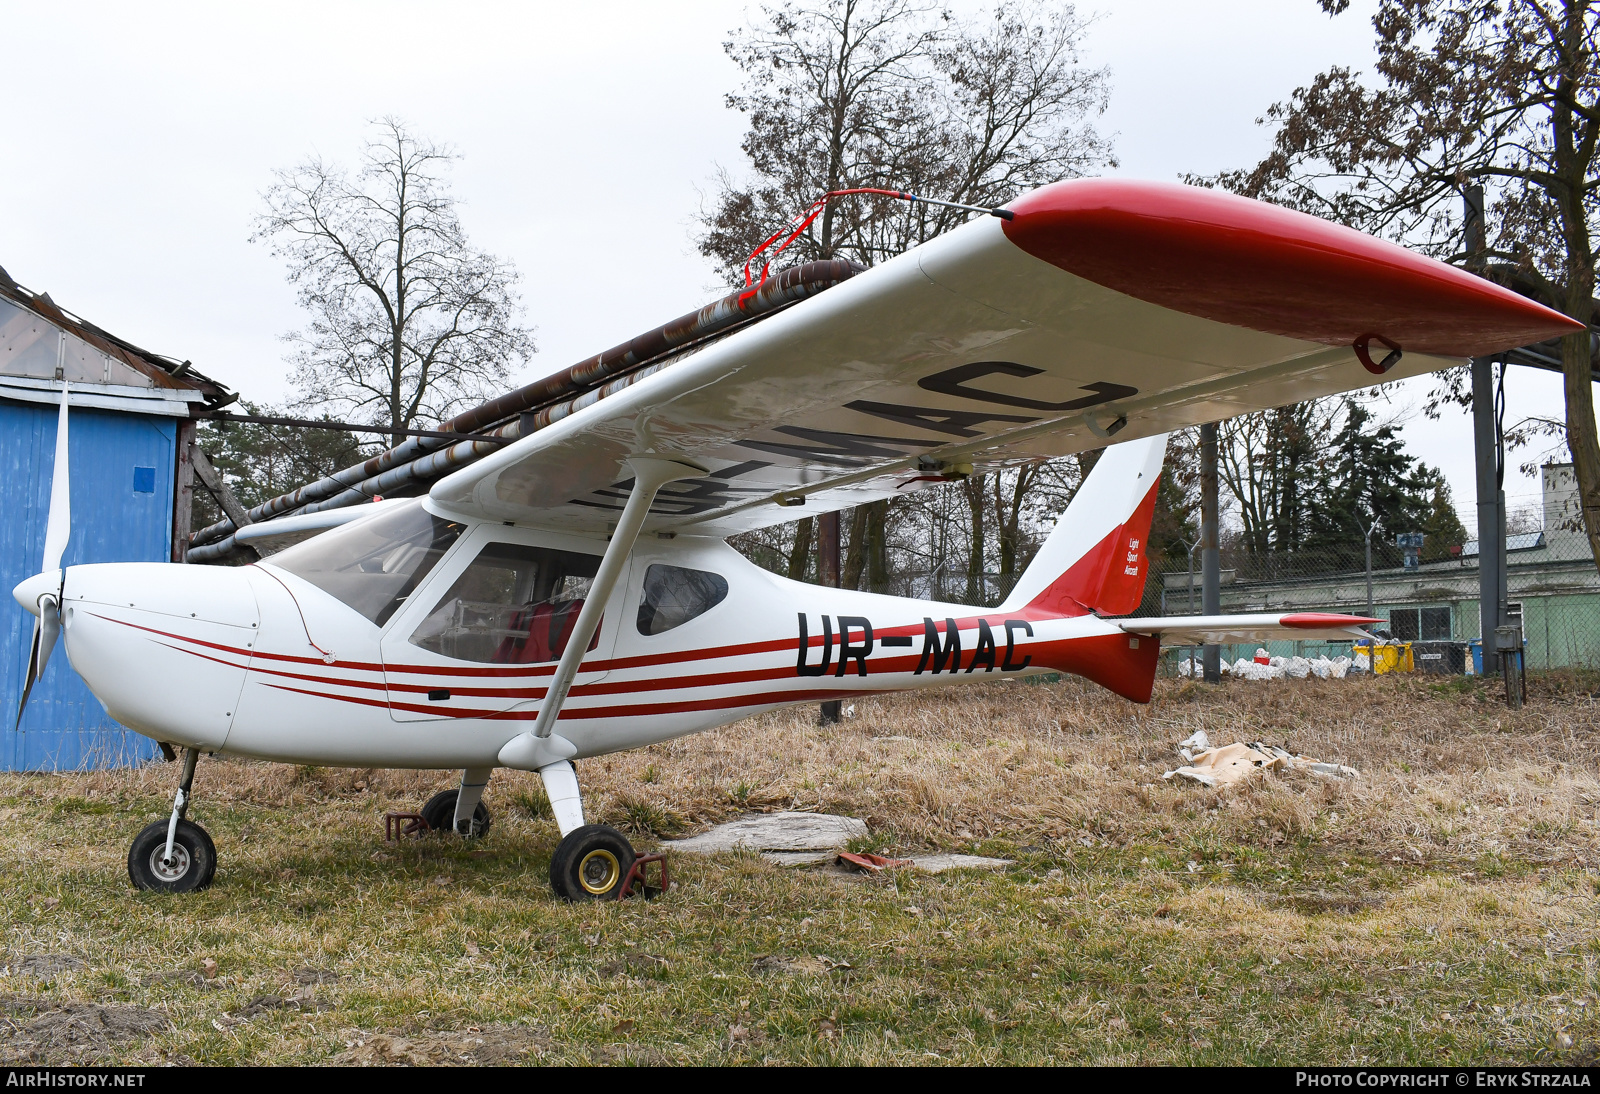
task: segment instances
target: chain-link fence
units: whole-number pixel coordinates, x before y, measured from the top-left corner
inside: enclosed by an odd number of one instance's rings
[[[1224,614],[1267,612],[1332,611],[1375,616],[1387,622],[1374,628],[1400,642],[1414,643],[1416,668],[1423,671],[1470,672],[1481,663],[1477,544],[1471,543],[1434,559],[1388,543],[1374,543],[1371,569],[1366,564],[1364,545],[1358,542],[1350,553],[1292,554],[1223,550],[1221,560],[1220,611]],[[1527,669],[1600,668],[1600,578],[1584,535],[1574,530],[1559,529],[1508,536],[1507,588],[1510,622],[1521,623],[1525,644]],[[1166,559],[1153,566],[1142,609],[1150,615],[1199,615],[1202,606],[1198,551],[1192,572],[1187,558]],[[1286,642],[1262,643],[1270,655],[1315,657],[1348,654],[1350,643]],[[1253,656],[1257,645],[1223,647],[1224,659]]]
[[[1221,551],[1220,611],[1224,614],[1330,611],[1373,616],[1386,621],[1373,629],[1399,642],[1411,643],[1416,671],[1481,673],[1478,558],[1474,542],[1430,558],[1425,548],[1408,560],[1406,548],[1374,541],[1370,573],[1361,541],[1348,551],[1327,553],[1253,553],[1234,547]],[[1584,536],[1572,529],[1509,536],[1507,557],[1509,621],[1522,624],[1527,669],[1600,668],[1600,579]],[[897,571],[883,593],[979,607],[993,607],[1003,601],[1020,575],[992,573],[969,574],[964,571]],[[1159,558],[1152,566],[1138,615],[1175,616],[1202,614],[1200,559],[1196,551],[1191,571],[1188,556]],[[1259,647],[1272,656],[1334,657],[1351,655],[1351,642],[1276,641],[1224,646],[1221,655],[1229,662],[1253,657]],[[1167,653],[1162,670],[1172,674],[1183,658],[1199,651],[1178,650]]]

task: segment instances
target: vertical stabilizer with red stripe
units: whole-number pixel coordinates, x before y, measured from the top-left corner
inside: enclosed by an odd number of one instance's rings
[[[1087,614],[1122,615],[1133,611],[1142,600],[1147,568],[1147,544],[1166,446],[1166,434],[1108,447],[1003,606],[1006,611],[1029,609],[1044,614],[1070,617]]]

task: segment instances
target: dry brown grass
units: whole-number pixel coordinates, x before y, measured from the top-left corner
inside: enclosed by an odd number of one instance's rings
[[[811,708],[768,714],[705,735],[579,764],[591,815],[643,831],[687,833],[743,812],[794,807],[866,817],[881,848],[995,851],[1019,860],[1007,875],[904,876],[856,882],[733,856],[707,861],[676,855],[677,890],[652,904],[567,908],[550,897],[543,866],[558,834],[538,813],[538,778],[499,772],[489,793],[496,829],[476,848],[442,838],[384,848],[379,817],[451,783],[448,773],[327,770],[219,761],[201,764],[194,815],[216,835],[222,864],[213,890],[180,900],[131,893],[122,870],[128,838],[169,801],[174,767],[52,776],[0,775],[0,849],[8,898],[5,948],[13,957],[0,981],[0,1022],[16,1032],[6,1059],[403,1062],[689,1061],[966,1062],[1503,1062],[1572,1058],[1600,1046],[1600,949],[1596,930],[1599,679],[1543,678],[1520,713],[1461,683],[1392,679],[1161,684],[1150,708],[1134,707],[1084,683],[1002,684],[857,702],[854,718],[822,730]],[[1361,769],[1350,783],[1293,772],[1222,792],[1164,782],[1176,741],[1203,727],[1216,743],[1259,739]],[[213,981],[195,972],[208,956],[222,969]]]
[[[615,800],[647,801],[696,828],[742,811],[786,808],[847,813],[893,833],[902,848],[967,846],[990,837],[1026,844],[1086,837],[1113,844],[1214,842],[1269,847],[1307,836],[1328,849],[1349,846],[1412,858],[1473,859],[1485,853],[1587,863],[1595,854],[1600,782],[1600,702],[1565,679],[1546,680],[1528,706],[1515,714],[1482,693],[1442,688],[1423,678],[1343,681],[1230,682],[1217,691],[1192,682],[1162,681],[1150,707],[1135,707],[1079,680],[1046,686],[1008,684],[860,701],[841,727],[818,728],[812,708],[773,712],[703,736],[584,763],[583,781],[601,812],[615,812]],[[1212,791],[1160,777],[1179,763],[1173,744],[1202,728],[1216,744],[1259,740],[1360,769],[1363,778],[1350,783],[1301,774],[1265,778],[1242,789]]]

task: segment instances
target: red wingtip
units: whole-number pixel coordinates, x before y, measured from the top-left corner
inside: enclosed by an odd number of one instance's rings
[[[1177,311],[1243,327],[1331,345],[1353,345],[1362,338],[1378,337],[1409,352],[1454,357],[1478,357],[1585,329],[1581,323],[1472,274],[1360,232],[1298,212],[1219,191],[1162,183],[1116,179],[1084,179],[1043,186],[1009,205],[1016,217],[1001,224],[1007,237],[1025,251],[1067,271],[1133,297]]]

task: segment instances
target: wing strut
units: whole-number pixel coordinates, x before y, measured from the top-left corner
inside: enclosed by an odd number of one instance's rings
[[[535,738],[549,738],[583,657],[590,644],[606,604],[638,537],[650,507],[659,489],[669,482],[705,476],[708,471],[680,462],[652,457],[630,457],[626,462],[636,475],[634,485],[613,533],[569,640],[558,663],[532,733]]]

